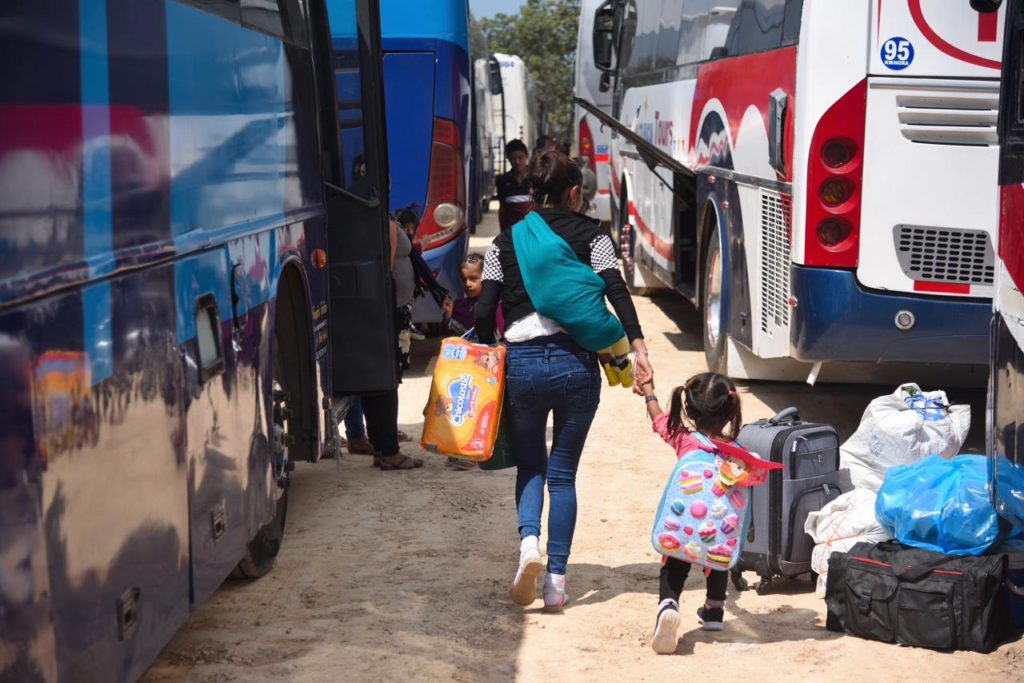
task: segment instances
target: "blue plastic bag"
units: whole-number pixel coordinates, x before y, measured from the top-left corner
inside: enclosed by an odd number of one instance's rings
[[[932,456],[910,465],[897,466],[889,470],[876,500],[876,516],[880,525],[896,539],[906,545],[952,555],[981,555],[995,542],[999,533],[999,522],[989,496],[986,458],[978,455],[962,455],[950,460]]]

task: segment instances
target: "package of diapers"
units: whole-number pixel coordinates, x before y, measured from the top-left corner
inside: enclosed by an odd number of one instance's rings
[[[503,346],[490,346],[472,343],[458,337],[444,339],[435,369],[426,410],[426,416],[421,446],[431,452],[465,458],[480,462],[487,461],[492,456],[499,426],[505,382],[504,377],[506,350]]]

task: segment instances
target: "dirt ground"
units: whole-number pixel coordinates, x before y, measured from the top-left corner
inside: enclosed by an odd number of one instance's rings
[[[672,451],[651,432],[642,402],[626,390],[606,387],[581,463],[578,479],[579,519],[568,574],[569,607],[559,616],[516,606],[507,598],[518,555],[512,470],[457,472],[444,467],[444,459],[410,447],[407,452],[427,459],[425,469],[413,472],[378,472],[367,457],[345,455],[339,470],[332,462],[299,466],[294,475],[285,543],[273,572],[256,582],[229,582],[183,626],[144,679],[151,683],[166,681],[661,681],[684,677],[770,681],[971,681],[1024,680],[1024,642],[1006,644],[992,654],[942,653],[882,644],[834,634],[824,630],[825,607],[808,579],[784,583],[768,596],[730,591],[724,632],[712,634],[700,631],[694,613],[703,600],[704,579],[695,571],[682,597],[683,624],[676,656],[655,656],[649,645],[655,615],[659,559],[650,546],[649,529],[664,481],[675,462]],[[764,418],[789,405],[800,406],[804,419],[835,423],[844,437],[853,432],[867,401],[914,377],[894,376],[889,387],[748,383],[741,386],[746,419]],[[705,368],[697,313],[677,296],[636,299],[662,392]],[[401,428],[419,436],[437,340],[419,344],[416,364],[401,388]],[[971,403],[975,419],[969,446],[975,451],[983,446],[984,391],[952,390],[951,399]],[[482,251],[493,234],[493,212],[472,246]]]

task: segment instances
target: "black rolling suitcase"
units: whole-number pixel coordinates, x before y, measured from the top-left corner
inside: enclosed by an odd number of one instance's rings
[[[739,563],[733,571],[733,582],[740,591],[748,586],[740,573],[745,570],[754,571],[762,578],[756,588],[759,594],[766,593],[775,577],[790,577],[810,572],[813,540],[804,530],[807,514],[818,510],[840,495],[839,454],[838,434],[834,426],[801,422],[797,408],[787,408],[771,419],[763,420],[744,426],[736,440],[739,445],[767,460],[783,463],[783,468],[771,472],[767,483],[751,489],[748,513],[750,517]]]

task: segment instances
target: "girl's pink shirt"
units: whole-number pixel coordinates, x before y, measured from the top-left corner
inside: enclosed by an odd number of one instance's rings
[[[671,434],[668,428],[669,416],[667,413],[663,413],[652,421],[652,427],[654,432],[661,436],[663,440],[674,448],[678,459],[682,456],[695,450],[708,450],[691,432],[682,427],[676,434]]]

